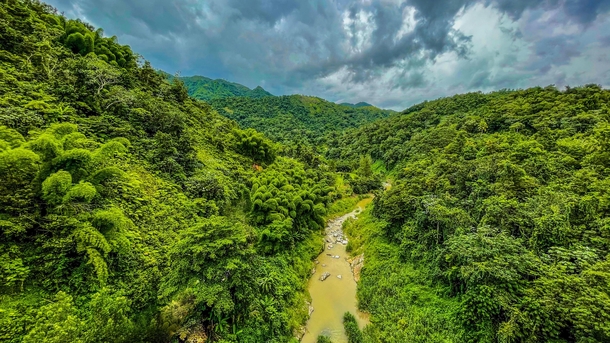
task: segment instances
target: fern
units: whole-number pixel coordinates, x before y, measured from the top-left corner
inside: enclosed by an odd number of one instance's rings
[[[66,195],[72,186],[72,177],[70,173],[66,171],[61,170],[51,175],[43,182],[42,187],[43,199],[48,203],[52,205],[58,205],[62,203],[62,200]]]
[[[110,160],[111,161],[118,156],[127,152],[127,147],[118,140],[113,140],[104,144],[99,148],[94,151],[92,158],[92,164],[96,166],[106,166]]]
[[[62,123],[58,124],[52,124],[48,131],[52,133],[55,137],[60,139],[61,138],[74,132],[78,132],[78,128],[76,124],[68,123]]]
[[[63,198],[63,203],[71,203],[75,202],[90,203],[97,194],[97,192],[94,186],[88,182],[82,182],[82,181],[78,184],[71,188]]]
[[[40,136],[35,140],[27,144],[27,147],[38,154],[41,155],[42,159],[46,162],[50,161],[60,156],[63,151],[62,145],[60,141],[56,139],[53,135],[46,133]]]
[[[5,126],[0,126],[0,140],[5,142],[8,143],[11,148],[16,148],[20,146],[21,144],[25,143],[25,141],[23,137],[20,133],[15,130],[8,128]]]
[[[91,149],[95,148],[99,144],[92,140],[86,138],[84,134],[78,132],[74,132],[67,135],[62,139],[63,147],[65,151],[79,148],[80,149]]]
[[[130,250],[131,244],[130,240],[131,234],[131,229],[134,225],[123,213],[119,208],[112,208],[95,212],[93,216],[92,223],[98,230],[104,234],[112,250],[120,254],[127,254]]]
[[[108,269],[107,263],[103,257],[99,252],[99,251],[93,248],[87,248],[86,253],[88,257],[88,264],[92,265],[96,274],[98,280],[102,286],[105,285],[109,274]]]
[[[112,250],[110,245],[105,237],[100,232],[90,225],[86,224],[82,225],[73,232],[73,235],[77,245],[77,252],[83,252],[90,248],[94,248],[103,252],[105,256]]]
[[[118,167],[110,166],[112,167],[107,167],[96,171],[90,179],[91,182],[95,185],[102,185],[107,181],[115,179],[119,180],[127,178],[127,174]]]

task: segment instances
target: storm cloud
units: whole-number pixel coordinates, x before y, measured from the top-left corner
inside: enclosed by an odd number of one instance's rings
[[[260,85],[276,94],[300,93],[320,96],[333,101],[370,102],[378,106],[402,109],[416,102],[462,92],[554,84],[559,86],[592,83],[608,85],[610,42],[610,0],[326,0],[175,0],[49,0],[48,2],[69,17],[78,17],[104,29],[107,35],[116,35],[122,43],[130,45],[158,68],[168,72],[228,79],[252,87]]]

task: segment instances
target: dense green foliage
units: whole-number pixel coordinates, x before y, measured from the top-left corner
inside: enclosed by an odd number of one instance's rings
[[[288,342],[307,318],[305,286],[321,242],[320,232],[329,213],[347,213],[359,198],[353,196],[328,205],[346,194],[376,192],[373,208],[346,225],[350,251],[367,256],[358,293],[360,306],[371,313],[371,325],[361,333],[352,315],[344,316],[349,342],[609,342],[610,333],[610,92],[593,85],[560,91],[553,87],[467,94],[416,105],[399,115],[361,104],[346,107],[303,95],[272,97],[262,89],[248,90],[230,83],[197,78],[166,78],[124,46],[87,24],[60,16],[54,9],[35,0],[0,0],[0,291],[0,342]],[[393,181],[381,192],[383,173]],[[209,104],[188,96],[212,99]]]
[[[253,179],[251,195],[253,222],[264,228],[260,237],[264,251],[280,251],[287,246],[291,246],[310,235],[311,230],[322,230],[324,226],[323,216],[326,211],[326,205],[329,200],[328,195],[332,192],[333,179],[321,179],[321,175],[312,170],[306,172],[298,162],[290,159],[279,159],[272,168],[266,170]]]
[[[241,130],[236,123],[219,115],[208,104],[189,98],[185,84],[177,79],[169,82],[147,63],[137,60],[131,50],[86,24],[65,19],[48,6],[33,0],[0,0],[0,220],[0,342],[287,342],[307,318],[305,285],[321,240],[320,231],[328,202],[336,198],[335,177],[319,168],[283,156],[276,143],[252,129]]]
[[[374,106],[370,104],[365,102],[360,102],[356,104],[346,103],[342,103],[339,105],[351,107],[353,108],[368,107],[372,107]]]
[[[336,133],[349,128],[353,128],[388,116],[394,112],[373,107],[353,108],[332,103],[319,98],[297,95],[290,96],[268,97],[257,99],[243,97],[220,99],[209,102],[220,114],[236,121],[242,126],[255,129],[278,141],[289,143],[299,143],[303,145],[319,144],[322,138],[331,133]]]
[[[332,343],[332,341],[327,336],[319,335],[317,339],[317,343]]]
[[[185,85],[188,90],[189,95],[197,99],[206,101],[231,97],[237,97],[260,98],[274,96],[259,86],[253,89],[252,89],[237,83],[235,83],[220,79],[215,80],[200,76],[193,76],[191,77],[180,77],[180,79]]]
[[[345,332],[348,338],[348,343],[364,343],[364,339],[361,331],[358,326],[358,324],[354,316],[350,312],[346,312],[343,317],[343,321]]]
[[[404,253],[400,246],[394,243],[385,235],[383,222],[371,215],[371,210],[367,209],[359,216],[357,221],[347,221],[344,230],[350,238],[347,248],[351,250],[352,255],[364,254],[365,263],[358,286],[358,300],[360,308],[371,314],[371,324],[364,329],[364,342],[412,342],[416,343],[439,342],[461,342],[460,327],[455,314],[459,304],[459,300],[443,296],[447,291],[447,286],[431,284],[428,269],[402,258]]]
[[[473,93],[421,104],[406,110],[402,115],[368,125],[338,139],[328,156],[352,161],[367,153],[393,170],[394,185],[376,198],[373,212],[380,222],[380,232],[389,242],[388,252],[400,249],[397,263],[412,264],[430,287],[437,286],[445,290],[444,296],[459,301],[459,307],[438,307],[429,299],[430,311],[451,312],[459,327],[446,332],[446,339],[463,342],[605,342],[610,340],[610,238],[608,234],[610,189],[609,178],[610,91],[592,85],[560,91],[553,87],[497,92],[489,94]],[[373,282],[377,293],[380,285],[393,285],[387,300],[408,291],[382,276],[363,273],[362,306],[371,309],[375,325],[388,342],[410,341],[396,336],[396,318],[379,313],[380,307],[371,302],[380,297],[367,294],[367,282]],[[429,321],[422,329],[435,326]],[[439,317],[430,315],[426,321]]]

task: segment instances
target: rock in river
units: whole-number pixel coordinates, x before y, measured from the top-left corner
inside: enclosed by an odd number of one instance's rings
[[[325,281],[331,274],[327,272],[325,272],[325,273],[321,275],[320,280],[321,281]]]

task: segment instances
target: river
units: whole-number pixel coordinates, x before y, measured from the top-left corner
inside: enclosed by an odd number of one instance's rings
[[[347,343],[347,338],[344,332],[342,320],[344,312],[351,312],[356,318],[361,329],[368,323],[367,315],[358,311],[356,293],[357,285],[353,277],[350,265],[346,260],[348,256],[345,245],[340,242],[335,243],[326,243],[326,250],[317,257],[316,270],[309,282],[308,287],[312,300],[314,311],[307,323],[306,332],[301,341],[303,343],[316,343],[318,335],[324,335],[330,337],[333,343]],[[344,221],[349,218],[353,218],[361,211],[359,209],[351,213],[327,222],[325,241],[333,242],[344,237],[341,229]],[[330,274],[325,281],[320,281],[320,277],[325,273]]]

